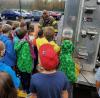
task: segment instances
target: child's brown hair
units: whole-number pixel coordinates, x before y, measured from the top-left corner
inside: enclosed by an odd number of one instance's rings
[[[0,98],[17,98],[17,92],[15,87],[14,86],[13,82],[11,78],[8,74],[4,72],[0,72]]]
[[[54,38],[54,28],[51,26],[47,26],[49,27],[45,27],[44,30],[44,35],[48,41],[52,41]]]
[[[2,23],[0,21],[0,33],[2,33]]]
[[[29,27],[29,32],[34,32],[34,24],[32,22]]]

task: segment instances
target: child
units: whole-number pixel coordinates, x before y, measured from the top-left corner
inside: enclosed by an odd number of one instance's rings
[[[38,73],[32,76],[31,81],[30,90],[32,94],[32,98],[68,98],[68,92],[67,94],[68,85],[68,81],[66,77],[63,72],[57,71],[56,70],[57,66],[58,67],[59,62],[58,57],[52,46],[53,45],[47,44],[45,44],[41,46],[39,50],[40,61],[41,61],[40,65],[38,65],[38,69],[40,70],[40,73]]]
[[[38,36],[38,32],[43,28],[39,25],[41,24],[36,23],[38,24],[34,25],[34,33],[35,31],[37,38]]]
[[[58,54],[60,51],[60,47],[55,43],[54,38],[55,35],[54,28],[50,26],[49,27],[45,27],[45,29],[44,33],[45,31],[44,35],[48,41],[54,48],[54,49]]]
[[[12,29],[14,30],[20,26],[20,22],[16,21],[14,21],[12,25]]]
[[[2,23],[0,21],[0,36],[2,33]]]
[[[24,30],[27,30],[27,25],[25,21],[21,21],[20,24],[20,28]]]
[[[4,72],[0,72],[0,98],[17,98],[17,91],[15,87],[14,86],[13,82],[11,78],[8,74]]]
[[[72,42],[69,40],[64,40],[61,45],[61,49],[60,58],[60,64],[59,69],[64,72],[65,72],[66,75],[71,83],[75,83],[77,79],[76,77],[75,68],[75,64],[72,58],[72,54],[74,50],[74,46]]]
[[[30,43],[31,43],[34,50],[35,57],[34,60],[34,66],[33,73],[37,72],[36,67],[36,66],[38,63],[38,52],[37,48],[33,43],[35,40],[36,42],[37,35],[35,31],[34,30],[34,24],[32,22],[29,27],[29,33],[28,34]]]
[[[16,34],[19,39],[20,40],[16,42],[14,47],[16,51],[17,57],[17,65],[19,72],[20,77],[21,75],[21,79],[23,90],[27,92],[28,94],[29,92],[30,78],[34,65],[33,67],[33,59],[31,54],[30,47],[28,41],[24,38],[27,32],[26,29],[22,28],[24,29],[19,28],[16,32]]]
[[[36,43],[35,43],[37,47],[38,51],[39,49],[43,44],[48,43],[47,39],[44,37],[44,33],[43,30],[39,30],[38,34],[38,38],[36,39]]]
[[[29,32],[28,33],[30,41],[32,41],[37,37],[35,32],[34,31],[34,24],[31,23],[29,27]]]
[[[16,56],[14,48],[14,44],[13,43],[9,37],[10,33],[11,33],[12,27],[10,25],[6,24],[4,26],[3,24],[2,30],[3,34],[0,35],[0,40],[3,41],[4,45],[5,43],[6,48],[6,52],[3,58],[0,59],[0,62],[2,62],[12,67],[15,66],[16,62]]]
[[[12,26],[13,22],[14,21],[9,20],[5,23]]]
[[[11,77],[15,87],[18,88],[20,86],[20,82],[19,78],[17,78],[14,70],[6,64],[2,62],[0,62],[0,73],[2,71],[8,73]],[[6,51],[4,43],[1,41],[0,42],[0,59],[4,57],[2,56],[4,56]],[[1,98],[1,97],[0,96],[0,98]]]
[[[19,27],[16,28],[14,32],[14,37],[13,42],[16,43],[14,42],[19,41],[19,39],[16,35],[16,30],[17,32],[20,28],[22,31],[26,30],[27,32],[27,26],[25,22],[26,21],[22,21],[20,22],[19,23]],[[25,35],[26,35],[26,34],[25,33]],[[21,36],[22,36],[22,35],[21,34]]]
[[[14,41],[15,33],[16,28],[18,28],[20,23],[18,21],[14,21],[13,23],[12,21],[12,31],[10,35],[11,40]]]

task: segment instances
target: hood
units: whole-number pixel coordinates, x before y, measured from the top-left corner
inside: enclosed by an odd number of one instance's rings
[[[21,40],[23,41],[19,41],[15,43],[14,48],[17,52],[21,49],[24,44],[28,42],[25,40]]]
[[[9,40],[11,39],[7,36],[2,34],[0,36],[0,40],[4,42],[4,43],[8,40]]]
[[[63,53],[71,53],[69,54],[73,53],[74,49],[74,45],[73,45],[72,41],[68,40],[64,40],[61,45],[62,54]]]

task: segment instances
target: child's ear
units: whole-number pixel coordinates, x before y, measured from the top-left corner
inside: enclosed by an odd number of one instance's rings
[[[0,53],[0,57],[3,57],[4,54],[1,50]]]
[[[2,57],[1,54],[1,50],[0,53],[0,57]]]
[[[2,56],[3,57],[5,53],[5,49],[4,49],[0,52],[0,56]]]

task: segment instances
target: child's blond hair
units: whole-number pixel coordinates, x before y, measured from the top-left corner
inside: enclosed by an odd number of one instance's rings
[[[5,34],[10,33],[8,32],[12,30],[12,26],[8,24],[4,24],[2,27],[2,31],[4,35]]]
[[[16,21],[14,21],[12,25],[14,25],[12,26],[16,28],[20,26],[20,22]]]

